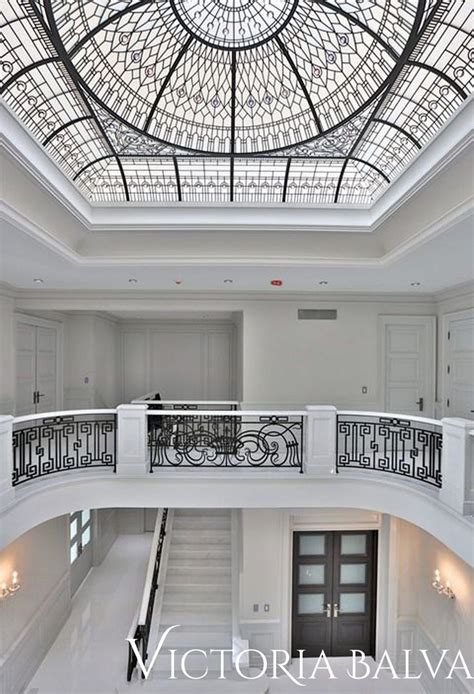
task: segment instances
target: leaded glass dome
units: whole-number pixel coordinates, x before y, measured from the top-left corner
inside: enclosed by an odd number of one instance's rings
[[[371,204],[467,98],[472,81],[474,46],[470,43],[469,2],[433,0],[87,0],[4,0],[1,51],[2,94],[8,105],[82,191],[92,202],[267,202]]]

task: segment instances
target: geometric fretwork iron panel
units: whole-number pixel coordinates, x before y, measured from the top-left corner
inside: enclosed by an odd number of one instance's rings
[[[370,205],[466,100],[472,88],[474,53],[469,2],[457,0],[149,0],[3,0],[0,57],[1,93],[7,105],[91,202],[237,202]]]

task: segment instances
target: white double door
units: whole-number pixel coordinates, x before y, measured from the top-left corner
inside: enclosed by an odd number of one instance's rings
[[[55,411],[57,407],[58,344],[58,333],[57,328],[18,320],[16,332],[16,415],[20,416],[28,414]]]

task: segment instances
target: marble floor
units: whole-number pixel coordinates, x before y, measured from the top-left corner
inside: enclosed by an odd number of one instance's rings
[[[322,694],[420,694],[423,690],[418,682],[393,680],[384,672],[378,680],[367,679],[358,681],[349,678],[346,672],[350,659],[331,659],[331,666],[337,679],[329,680],[323,670],[316,680],[304,680],[305,687],[298,686],[285,676],[273,681],[265,677],[252,681],[244,681],[235,675],[219,681],[210,677],[200,681],[153,679],[146,681],[136,677],[129,685],[125,678],[127,647],[125,640],[139,601],[152,534],[119,536],[102,565],[92,571],[74,598],[72,612],[46,657],[27,688],[25,694],[211,694],[290,694],[297,691]],[[304,673],[307,678],[313,667],[308,661]]]

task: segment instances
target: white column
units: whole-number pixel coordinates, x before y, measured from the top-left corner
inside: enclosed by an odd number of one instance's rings
[[[138,404],[124,404],[117,407],[117,474],[120,476],[131,477],[142,476],[148,471],[147,454],[147,415],[146,417],[147,406]]]
[[[321,477],[326,477],[335,473],[336,463],[336,433],[337,409],[332,406],[316,406],[308,405],[306,408],[308,415],[306,419],[306,459],[304,469],[305,474]]]
[[[0,508],[6,507],[13,498],[12,476],[13,466],[12,426],[14,417],[8,415],[0,415]]]
[[[442,418],[443,427],[442,470],[442,487],[440,491],[440,499],[459,513],[466,515],[474,514],[474,436],[470,435],[470,431],[474,431],[474,421],[460,418]]]

